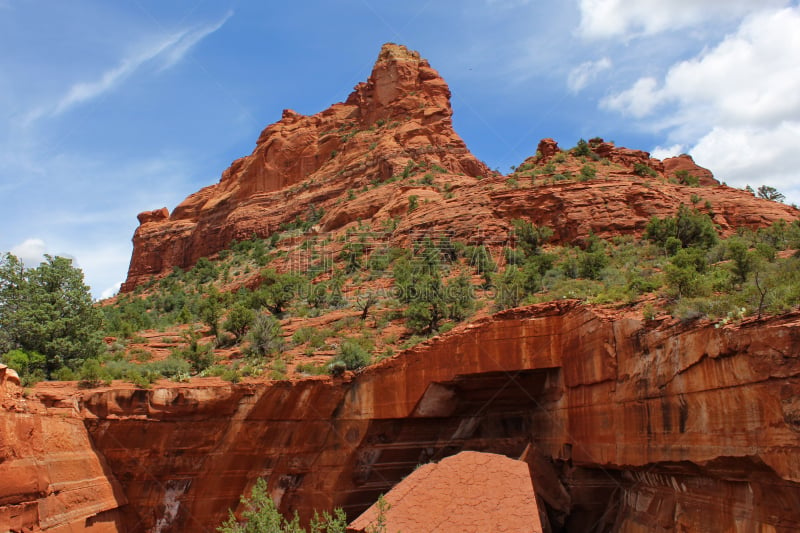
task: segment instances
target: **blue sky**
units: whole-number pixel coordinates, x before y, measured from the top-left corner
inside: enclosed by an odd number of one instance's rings
[[[599,136],[625,146],[647,150],[660,157],[687,152],[731,186],[771,184],[786,194],[788,202],[800,203],[800,12],[797,1],[765,0],[404,0],[350,0],[283,3],[234,1],[50,1],[0,0],[0,251],[12,251],[34,266],[44,253],[72,256],[83,270],[96,298],[110,294],[127,273],[137,212],[164,207],[173,208],[189,194],[216,181],[232,160],[250,153],[262,128],[279,119],[284,107],[310,115],[346,98],[354,85],[366,78],[383,42],[399,42],[421,52],[448,82],[453,93],[454,127],[477,157],[504,173],[534,152],[539,138],[552,137],[568,148],[580,139]]]

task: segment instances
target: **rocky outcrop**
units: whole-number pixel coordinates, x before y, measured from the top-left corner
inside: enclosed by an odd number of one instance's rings
[[[684,154],[678,156],[665,159],[663,162],[665,175],[670,178],[679,179],[680,172],[686,172],[688,176],[692,176],[696,178],[700,186],[715,186],[720,184],[709,170],[699,166],[695,163],[691,156]]]
[[[542,527],[529,471],[528,464],[500,455],[465,451],[438,462],[422,465],[404,479],[386,495],[384,509],[376,503],[350,524],[347,531],[351,533],[363,533],[374,529],[381,520],[387,531],[404,531],[449,533],[478,532],[541,533]]]
[[[313,510],[341,506],[354,518],[420,465],[469,450],[526,458],[530,466],[546,526],[555,531],[796,531],[800,526],[800,313],[721,326],[702,321],[692,323],[648,321],[609,315],[570,300],[508,311],[459,328],[417,346],[360,373],[290,382],[232,384],[209,378],[186,383],[160,382],[147,391],[128,384],[67,395],[46,384],[12,410],[3,410],[3,460],[0,464],[4,481],[0,517],[22,516],[21,510],[36,507],[24,520],[64,526],[118,507],[126,531],[211,531],[258,477],[264,477],[281,510],[309,517]],[[48,507],[44,503],[82,494],[65,507]]]
[[[56,398],[46,395],[36,400],[27,400],[19,386],[19,380],[9,376],[8,369],[0,365],[0,472],[0,531],[25,531],[72,532],[78,531],[109,532],[127,531],[118,509],[127,503],[124,493],[102,457],[96,450],[88,434],[75,399]]]

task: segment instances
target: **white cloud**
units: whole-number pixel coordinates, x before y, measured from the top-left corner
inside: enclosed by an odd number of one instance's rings
[[[165,53],[164,62],[160,70],[166,69],[181,61],[188,51],[207,36],[215,32],[222,27],[229,18],[233,15],[233,11],[228,11],[224,17],[218,21],[183,33],[176,43]]]
[[[679,144],[675,144],[667,147],[658,146],[651,150],[651,156],[657,159],[663,160],[664,159],[677,156],[686,153],[686,146]]]
[[[110,298],[118,293],[121,286],[122,282],[117,282],[112,286],[103,290],[100,295],[100,299],[105,299]]]
[[[657,89],[658,83],[656,79],[649,77],[638,79],[632,87],[620,93],[605,98],[600,102],[601,107],[612,110],[618,111],[624,114],[636,117],[641,118],[652,113],[664,98],[663,91]]]
[[[797,170],[800,166],[800,152],[797,148],[797,144],[800,139],[800,122],[788,121],[771,128],[743,127],[716,127],[698,141],[690,151],[698,164],[712,168],[718,178],[730,185],[740,187],[750,184],[754,188],[765,184],[773,186],[784,192],[791,201],[800,202],[800,181]]]
[[[800,6],[755,13],[745,18],[737,29],[716,45],[705,50],[695,57],[672,65],[661,81],[651,77],[640,78],[630,88],[602,99],[601,107],[649,121],[649,129],[666,132],[670,143],[683,145],[698,163],[708,167],[722,180],[737,186],[767,184],[786,189],[791,201],[800,201],[800,177],[794,169],[800,168],[800,152],[796,148],[800,133]]]
[[[589,61],[582,63],[570,71],[567,78],[567,85],[569,90],[573,93],[578,93],[592,81],[596,78],[598,74],[612,67],[612,61],[606,56],[596,61]]]
[[[146,64],[156,61],[160,62],[159,71],[168,69],[176,64],[200,41],[220,28],[234,14],[229,11],[224,17],[213,23],[193,28],[184,29],[161,38],[154,44],[135,50],[125,57],[114,67],[104,72],[98,79],[76,83],[51,107],[38,108],[29,114],[25,122],[30,123],[45,115],[55,116],[63,113],[77,105],[96,98],[114,88]]]
[[[44,259],[44,254],[47,253],[47,247],[44,241],[38,238],[30,238],[17,245],[14,245],[9,252],[21,260],[25,266],[29,268],[38,266]]]
[[[579,6],[581,17],[579,31],[582,36],[589,38],[608,38],[622,36],[629,37],[653,34],[695,26],[709,21],[734,20],[761,9],[787,5],[786,0],[760,0],[756,3],[752,0],[580,0]]]

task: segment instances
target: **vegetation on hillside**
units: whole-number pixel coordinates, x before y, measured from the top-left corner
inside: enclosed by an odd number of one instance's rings
[[[553,230],[522,219],[510,220],[508,236],[501,241],[460,240],[430,231],[403,248],[391,244],[401,218],[388,218],[375,228],[360,220],[343,232],[324,236],[316,233],[323,210],[314,206],[266,238],[235,241],[213,258],[201,258],[190,270],[177,269],[100,305],[93,305],[81,273],[67,259],[48,257],[39,267],[27,269],[10,253],[0,259],[0,360],[18,371],[27,385],[42,379],[78,379],[87,387],[122,378],[145,388],[160,377],[182,381],[194,376],[218,376],[233,382],[253,375],[282,380],[293,373],[338,375],[363,368],[474,316],[521,305],[570,298],[605,306],[636,306],[646,319],[670,316],[684,320],[707,317],[723,322],[789,310],[800,303],[800,221],[784,222],[759,230],[743,229],[723,240],[712,222],[713,206],[702,198],[699,178],[681,170],[668,180],[697,189],[689,205],[681,205],[673,217],[651,219],[641,237],[627,235],[604,241],[594,235],[572,244],[551,244]],[[510,188],[570,179],[581,181],[599,178],[620,166],[598,156],[594,151],[601,139],[590,139],[545,160],[540,153],[513,170],[506,183]],[[395,179],[441,189],[437,181],[446,171],[434,164],[410,161]],[[654,169],[640,163],[633,171],[643,179],[654,179]],[[779,201],[783,195],[764,185],[757,195]],[[159,356],[153,355],[153,332],[163,332]],[[420,205],[417,196],[409,196],[409,211]]]

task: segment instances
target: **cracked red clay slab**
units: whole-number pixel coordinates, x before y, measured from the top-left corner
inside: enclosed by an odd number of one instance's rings
[[[436,463],[427,464],[418,468],[391,490],[385,497],[391,508],[385,513],[387,533],[403,532],[408,533],[437,532],[442,533],[483,533],[487,532],[520,533],[541,533],[542,528],[528,465],[524,462],[496,454],[465,451]],[[375,524],[378,516],[378,508],[376,503],[350,524],[347,531],[353,533],[365,533],[368,527]]]

